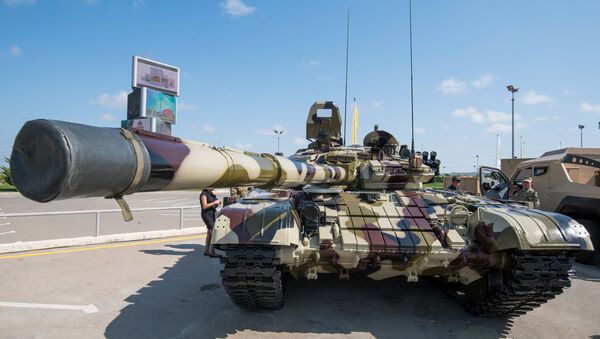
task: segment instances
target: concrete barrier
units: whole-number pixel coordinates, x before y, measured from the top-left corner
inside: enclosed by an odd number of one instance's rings
[[[206,227],[194,227],[192,228],[176,229],[155,231],[128,233],[94,236],[36,241],[17,242],[8,244],[0,244],[0,254],[9,253],[31,251],[55,248],[91,245],[107,243],[123,242],[172,237],[206,233]]]

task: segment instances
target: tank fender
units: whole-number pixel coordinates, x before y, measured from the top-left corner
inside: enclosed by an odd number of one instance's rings
[[[244,200],[240,202],[229,205],[221,209],[216,220],[211,241],[213,245],[223,245],[246,244],[287,246],[300,244],[300,220],[295,210],[289,201],[253,200]]]
[[[508,249],[531,250],[551,249],[558,250],[594,250],[589,235],[583,226],[567,216],[533,209],[519,208],[487,207],[479,207],[469,220],[469,232],[472,239],[482,247],[486,253]]]

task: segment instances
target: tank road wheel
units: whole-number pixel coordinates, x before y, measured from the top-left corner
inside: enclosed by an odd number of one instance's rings
[[[226,256],[222,257],[221,262],[225,266],[221,272],[222,283],[231,300],[241,309],[278,309],[282,307],[284,303],[284,299],[282,277],[282,272],[278,267],[280,259],[276,257],[275,248],[266,246],[230,246],[226,251]]]
[[[489,272],[482,278],[463,287],[465,308],[471,313],[482,316],[509,316],[523,314],[552,299],[570,285],[569,275],[573,264],[573,258],[564,254],[532,253],[517,253],[513,254],[514,267],[510,270],[497,270]]]
[[[576,256],[577,262],[590,265],[600,265],[600,222],[588,219],[575,219],[584,226],[590,235],[595,251],[591,252],[582,252]]]

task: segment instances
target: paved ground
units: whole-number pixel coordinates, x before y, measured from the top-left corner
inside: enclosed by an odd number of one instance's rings
[[[2,213],[18,213],[87,210],[108,209],[119,209],[117,204],[113,199],[95,198],[88,198],[38,203],[27,199],[15,192],[0,193],[0,243],[10,243],[21,241],[45,240],[95,235],[95,214],[60,216],[26,217],[10,218],[2,217]],[[133,212],[134,220],[130,222],[124,222],[120,212],[101,215],[101,235],[157,230],[172,229],[179,226],[179,210],[165,210],[159,211]],[[125,197],[131,208],[197,206],[198,208],[184,211],[184,227],[194,227],[205,226],[200,217],[200,211],[198,198],[200,191],[175,191],[173,192],[160,192],[138,193]],[[229,190],[216,192],[221,197]]]
[[[214,337],[255,338],[269,337],[280,338],[322,337],[381,338],[496,338],[506,336],[517,338],[599,338],[600,284],[600,268],[578,265],[572,287],[556,299],[526,315],[515,319],[493,319],[472,317],[427,281],[409,284],[398,279],[380,282],[357,279],[339,281],[323,277],[318,280],[289,284],[287,291],[286,307],[281,311],[253,313],[238,310],[229,300],[219,283],[219,262],[202,255],[202,235],[178,240],[172,239],[46,251],[37,256],[26,253],[0,257],[0,338],[210,338]],[[28,308],[18,308],[16,303],[27,303]]]

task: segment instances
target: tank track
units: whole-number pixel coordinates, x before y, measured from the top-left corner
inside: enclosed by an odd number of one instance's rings
[[[282,278],[282,271],[277,267],[280,263],[280,259],[276,257],[276,253],[275,248],[268,246],[230,246],[226,251],[226,256],[221,257],[221,263],[225,266],[221,272],[222,283],[231,300],[241,309],[278,309],[282,307],[284,303],[284,298]]]
[[[512,269],[502,272],[502,284],[500,288],[486,291],[486,296],[477,303],[470,301],[467,295],[458,295],[468,312],[481,316],[514,316],[523,314],[545,303],[563,292],[563,289],[570,287],[571,283],[569,277],[573,273],[572,269],[574,258],[565,254],[555,254],[528,252],[522,252],[511,255],[514,265]]]

